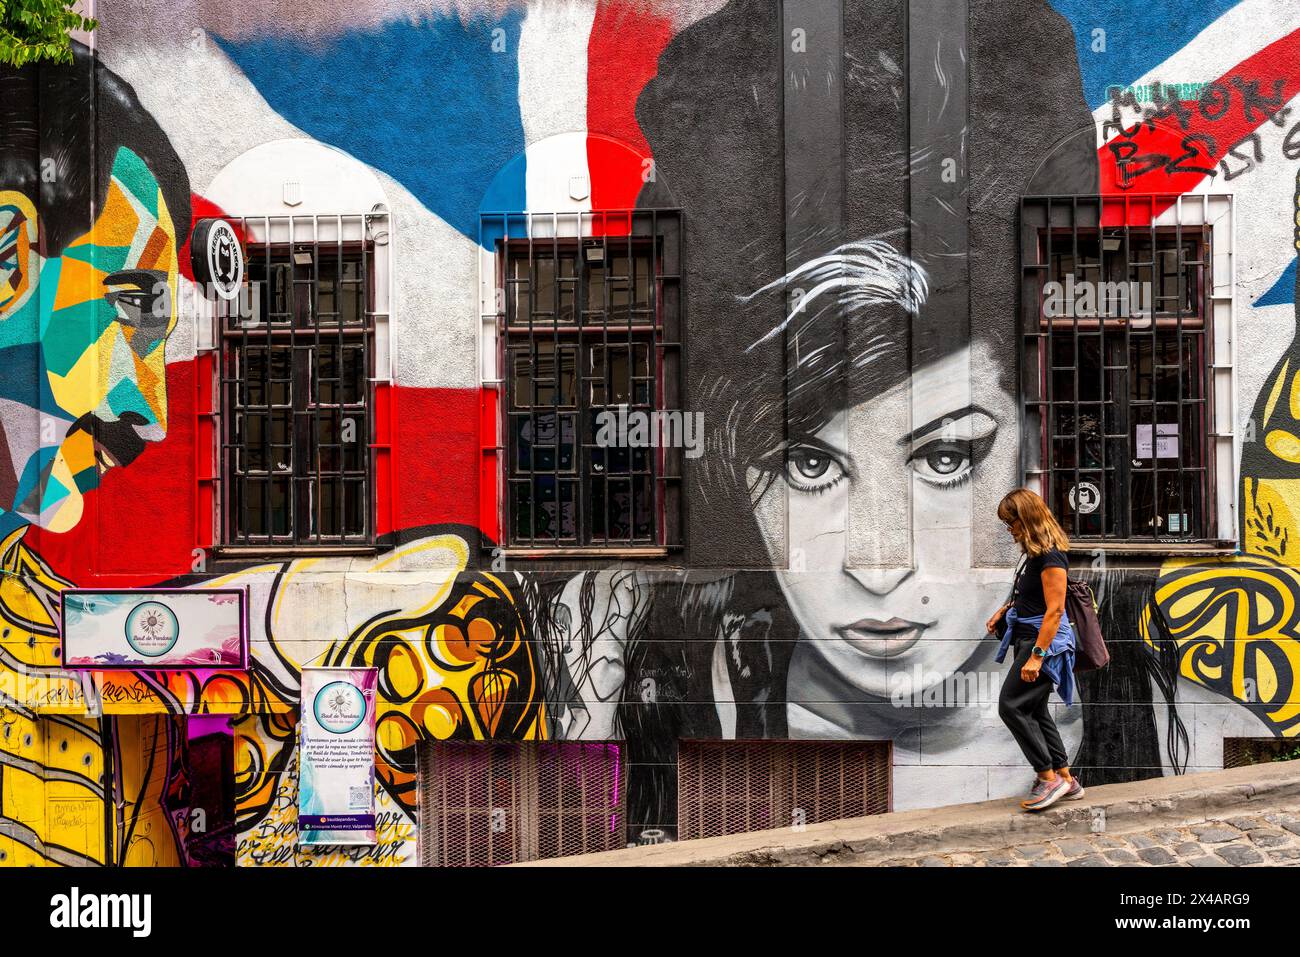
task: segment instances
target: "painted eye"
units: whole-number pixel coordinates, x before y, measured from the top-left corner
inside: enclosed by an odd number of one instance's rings
[[[786,454],[786,478],[791,487],[806,492],[824,492],[840,482],[844,477],[844,469],[834,457],[823,450],[809,447],[795,447]]]
[[[964,441],[934,441],[915,451],[910,458],[911,465],[921,479],[933,485],[947,487],[963,481],[970,473],[973,463],[971,443]]]

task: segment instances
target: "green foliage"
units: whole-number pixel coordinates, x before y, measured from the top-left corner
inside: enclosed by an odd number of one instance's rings
[[[37,62],[71,63],[72,59],[69,32],[75,30],[91,31],[97,26],[97,21],[83,16],[72,8],[77,4],[56,0],[0,0],[0,63],[18,67]]]
[[[1273,757],[1273,761],[1285,761],[1294,760],[1300,758],[1300,744],[1289,749],[1283,750]]]

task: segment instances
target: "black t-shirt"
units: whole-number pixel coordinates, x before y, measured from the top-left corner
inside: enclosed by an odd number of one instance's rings
[[[1069,573],[1069,553],[1054,549],[1040,555],[1029,557],[1019,577],[1016,588],[1015,605],[1017,617],[1021,619],[1043,615],[1046,611],[1046,604],[1042,582],[1042,572],[1047,568],[1058,567],[1063,568]]]

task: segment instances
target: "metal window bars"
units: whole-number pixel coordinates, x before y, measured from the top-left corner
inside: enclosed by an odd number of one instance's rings
[[[245,287],[238,299],[218,302],[215,325],[221,346],[220,371],[221,421],[215,431],[220,438],[221,513],[219,540],[223,545],[273,547],[370,545],[374,540],[374,388],[377,366],[375,333],[386,326],[390,278],[387,257],[375,255],[389,240],[389,214],[380,207],[366,214],[289,215],[231,218],[246,247]]]
[[[1217,535],[1215,447],[1215,281],[1209,202],[1185,204],[1183,198],[1129,194],[1116,197],[1080,196],[1024,197],[1020,209],[1020,369],[1023,419],[1022,474],[1039,489],[1074,539],[1106,541],[1203,542]]]
[[[497,344],[494,360],[501,372],[487,381],[504,387],[497,455],[503,455],[503,534],[507,545],[560,550],[662,547],[680,544],[683,418],[680,406],[682,367],[681,328],[682,221],[678,210],[623,210],[594,212],[482,214],[481,246],[492,251],[495,295],[492,309],[483,313]]]

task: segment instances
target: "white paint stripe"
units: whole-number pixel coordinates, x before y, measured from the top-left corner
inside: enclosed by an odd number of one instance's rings
[[[1163,62],[1132,82],[1133,86],[1147,85],[1159,81],[1163,83],[1202,83],[1214,80],[1273,42],[1300,28],[1300,3],[1279,4],[1277,0],[1243,0],[1212,23],[1191,41]],[[1110,117],[1110,104],[1103,104],[1094,111],[1094,117],[1100,122]]]
[[[527,205],[531,211],[590,210],[589,192],[570,182],[573,177],[588,177],[585,140],[587,108],[587,48],[596,10],[595,0],[544,0],[531,6],[521,28],[519,55],[519,104],[526,145],[531,147],[548,139],[544,151],[529,150],[526,179]]]
[[[1256,160],[1255,142],[1249,139],[1236,150],[1238,155],[1247,157],[1252,164],[1233,156],[1225,157],[1228,171],[1236,175],[1228,180],[1221,163],[1216,176],[1203,178],[1190,193],[1234,194],[1238,227],[1236,232],[1237,294],[1241,303],[1246,306],[1270,288],[1295,256],[1293,206],[1296,183],[1296,163],[1283,155],[1283,143],[1290,129],[1300,117],[1300,95],[1288,103],[1289,111],[1282,128],[1268,121],[1257,129],[1260,159]]]
[[[475,303],[476,242],[461,234],[417,199],[405,186],[383,173],[377,174],[390,205],[395,236],[390,330],[395,380],[402,386],[473,388],[477,386]],[[309,138],[275,111],[244,74],[213,42],[191,46],[183,34],[169,46],[110,44],[100,46],[106,64],[133,85],[140,98],[162,127],[187,169],[193,191],[203,196],[225,165],[259,144],[282,138]],[[178,325],[167,344],[167,362],[186,361],[195,355],[195,330]],[[222,109],[212,110],[214,90],[219,94]],[[263,211],[272,214],[289,212],[288,206]],[[293,171],[286,171],[282,179],[294,179]]]

